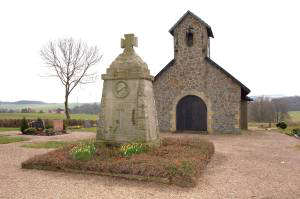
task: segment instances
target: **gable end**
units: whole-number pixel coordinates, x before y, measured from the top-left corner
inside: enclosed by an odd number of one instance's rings
[[[175,61],[175,59],[171,60],[158,74],[154,77],[154,81],[156,81],[161,74],[173,65],[174,65]]]
[[[212,30],[210,26],[199,17],[194,14],[190,11],[189,10],[175,23],[177,24],[173,25],[173,27],[169,30],[170,34],[174,36],[174,31],[177,26],[183,21],[185,17],[189,15],[196,19],[199,22],[205,26],[207,30],[208,36],[214,38]]]

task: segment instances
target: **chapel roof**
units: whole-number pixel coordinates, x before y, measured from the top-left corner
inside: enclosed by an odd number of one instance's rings
[[[207,29],[208,36],[214,38],[212,30],[210,26],[204,21],[199,17],[194,14],[190,11],[188,10],[173,26],[170,30],[169,29],[170,34],[174,36],[174,31],[177,26],[189,15],[191,16],[206,27]]]
[[[233,76],[223,68],[216,63],[208,57],[206,57],[205,60],[207,62],[213,66],[215,67],[222,72],[241,87],[242,93],[241,99],[248,101],[252,101],[253,100],[246,95],[250,93],[250,89],[248,88]],[[154,77],[154,81],[156,81],[161,74],[167,70],[172,66],[174,65],[175,61],[175,59],[173,59]]]

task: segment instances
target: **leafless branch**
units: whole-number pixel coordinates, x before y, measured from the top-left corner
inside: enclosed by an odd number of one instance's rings
[[[68,97],[75,87],[79,84],[84,84],[91,83],[95,81],[96,73],[88,73],[89,69],[96,64],[101,60],[102,56],[99,55],[99,51],[96,46],[90,47],[85,43],[81,41],[76,41],[71,38],[67,39],[63,39],[56,42],[51,41],[39,52],[43,60],[45,65],[54,73],[48,76],[53,76],[58,77],[65,88],[65,101],[68,102]]]

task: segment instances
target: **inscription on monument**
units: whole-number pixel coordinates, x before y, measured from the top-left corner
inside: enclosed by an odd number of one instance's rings
[[[129,88],[127,84],[123,81],[120,81],[116,83],[114,89],[115,96],[119,98],[123,98],[127,96],[128,96],[129,92]]]

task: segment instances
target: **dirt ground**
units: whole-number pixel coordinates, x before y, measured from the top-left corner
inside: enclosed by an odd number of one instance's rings
[[[215,145],[216,152],[214,156],[199,181],[197,187],[193,188],[182,188],[175,186],[145,182],[131,181],[123,179],[99,176],[32,170],[27,170],[21,169],[21,162],[37,154],[45,153],[50,150],[44,149],[33,149],[20,147],[22,144],[34,141],[59,140],[73,140],[96,137],[94,133],[80,132],[75,132],[70,134],[50,137],[42,136],[26,136],[32,139],[29,141],[0,145],[0,198],[83,198],[103,198],[107,199],[114,198],[122,199],[141,198],[169,199],[190,198],[208,198],[212,199],[217,198],[223,199],[228,198],[236,198],[240,199],[249,198],[258,198],[269,199],[277,198],[300,199],[300,149],[295,146],[300,144],[300,140],[272,131],[249,131],[239,135],[212,135],[178,134],[164,133],[160,136],[199,136],[211,140]],[[1,132],[1,134],[12,135],[18,134],[18,132]]]

